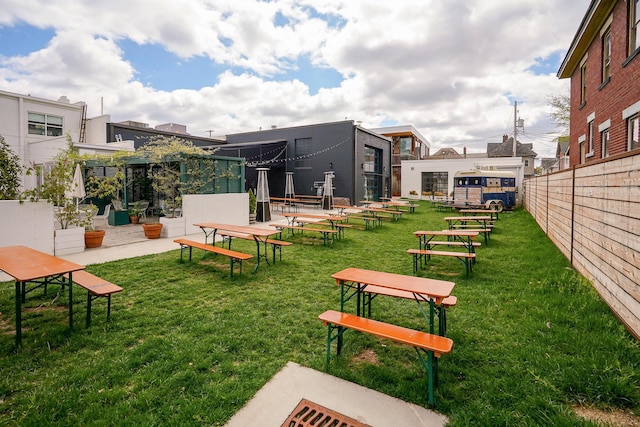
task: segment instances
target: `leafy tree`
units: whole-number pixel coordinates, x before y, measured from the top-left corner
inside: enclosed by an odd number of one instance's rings
[[[567,95],[554,95],[552,94],[547,97],[548,102],[551,107],[550,118],[564,134],[569,135],[570,127],[570,97]]]
[[[136,151],[136,155],[147,159],[149,163],[148,173],[154,190],[165,200],[165,207],[170,215],[175,214],[175,209],[181,207],[182,196],[186,194],[216,193],[217,188],[214,181],[218,178],[237,178],[230,169],[220,170],[217,160],[211,158],[210,154],[201,148],[194,146],[191,142],[175,137],[158,136]]]
[[[27,174],[35,173],[41,177],[42,184],[34,188],[26,190],[19,196],[21,200],[37,201],[41,199],[45,200],[54,206],[54,215],[61,228],[65,229],[75,225],[86,227],[91,226],[93,217],[97,212],[97,208],[93,206],[88,206],[82,209],[78,208],[76,201],[66,195],[73,190],[73,178],[77,164],[85,163],[88,157],[79,155],[73,145],[70,135],[67,135],[67,144],[65,148],[60,150],[50,163],[50,167],[47,171],[41,166],[27,169]],[[118,189],[123,187],[124,173],[110,178],[91,177],[85,189],[86,197],[95,197],[99,198],[117,195]]]
[[[21,182],[21,177],[23,170],[19,157],[14,153],[5,141],[4,137],[0,134],[0,200],[13,200],[18,198],[19,194],[19,189]]]

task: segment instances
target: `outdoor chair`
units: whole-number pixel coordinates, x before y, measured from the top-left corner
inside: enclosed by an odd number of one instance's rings
[[[95,223],[97,219],[99,221],[104,219],[106,227],[108,227],[109,226],[108,221],[109,214],[111,206],[111,204],[109,204],[105,206],[104,211],[103,213],[99,215],[95,215],[93,219],[93,225],[95,229]]]
[[[146,219],[147,215],[147,211],[149,207],[149,202],[147,201],[140,201],[140,207],[141,211],[140,216],[141,219]]]

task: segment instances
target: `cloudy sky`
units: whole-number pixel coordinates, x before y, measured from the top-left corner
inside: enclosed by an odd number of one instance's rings
[[[432,154],[440,147],[466,148],[471,152],[484,152],[488,142],[501,142],[503,134],[513,134],[514,100],[518,103],[519,117],[525,120],[524,134],[518,133],[520,142],[533,143],[535,152],[544,157],[554,156],[556,128],[549,120],[548,95],[568,94],[568,80],[557,80],[556,73],[588,7],[589,0],[137,0],[98,2],[92,0],[0,0],[0,90],[52,99],[65,95],[73,102],[86,101],[89,117],[108,113],[113,121],[135,120],[152,126],[172,122],[186,125],[190,134],[205,136],[334,121],[353,119],[368,128],[412,124],[432,143]]]

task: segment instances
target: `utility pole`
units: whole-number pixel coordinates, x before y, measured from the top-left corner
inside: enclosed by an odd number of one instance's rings
[[[520,118],[518,118],[517,101],[514,101],[514,119],[513,152],[513,157],[517,157],[517,140],[518,128],[522,128],[524,133],[524,120]]]
[[[517,101],[514,101],[514,122],[513,143],[513,157],[516,157],[517,139]]]

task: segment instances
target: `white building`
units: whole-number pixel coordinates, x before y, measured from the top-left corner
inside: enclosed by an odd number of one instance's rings
[[[43,165],[50,161],[66,144],[67,133],[71,138],[74,146],[78,147],[81,154],[105,153],[121,150],[133,151],[133,142],[126,142],[119,144],[106,144],[105,124],[108,120],[108,115],[89,120],[86,119],[86,104],[82,102],[72,103],[64,96],[55,101],[31,96],[0,91],[0,133],[13,152],[19,157],[22,164],[28,166]],[[36,184],[36,176],[22,176],[22,188],[33,188]]]
[[[412,160],[402,161],[401,171],[402,175],[402,197],[410,197],[410,192],[414,191],[419,195],[424,191],[439,191],[446,195],[450,195],[454,189],[454,174],[459,171],[478,169],[509,171],[516,173],[516,183],[517,189],[516,204],[521,204],[522,186],[525,167],[522,157],[510,157],[508,158],[467,158],[436,160]]]

